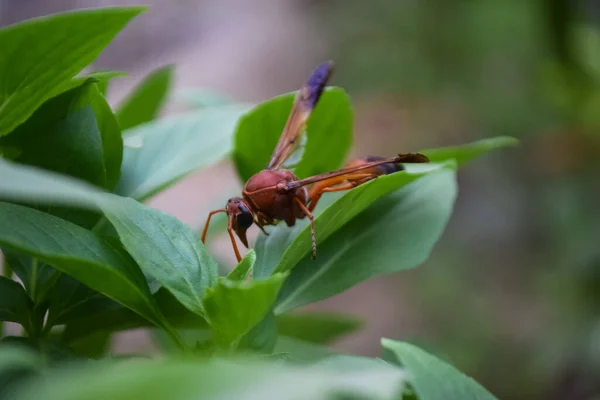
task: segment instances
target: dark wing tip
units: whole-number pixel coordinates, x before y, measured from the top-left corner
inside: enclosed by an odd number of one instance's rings
[[[333,61],[326,61],[317,66],[304,87],[305,91],[305,96],[304,100],[311,109],[315,107],[327,83],[333,72],[334,66]]]
[[[430,161],[428,157],[420,153],[408,153],[406,154],[399,154],[396,158],[396,162],[399,163],[429,163]]]

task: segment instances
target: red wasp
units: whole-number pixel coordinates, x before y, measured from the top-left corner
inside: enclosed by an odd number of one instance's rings
[[[347,190],[380,176],[402,170],[402,163],[429,163],[428,157],[418,153],[401,154],[388,158],[377,156],[371,156],[351,161],[344,168],[299,180],[293,173],[281,167],[294,151],[300,135],[304,132],[307,122],[321,95],[333,71],[333,62],[324,62],[317,67],[307,82],[300,89],[278,143],[267,166],[248,180],[242,189],[242,197],[234,197],[229,199],[224,209],[213,210],[209,214],[201,238],[204,244],[211,217],[216,213],[225,212],[228,216],[228,231],[238,263],[241,258],[233,233],[234,231],[245,246],[248,247],[246,231],[254,222],[266,234],[264,226],[277,224],[281,219],[290,227],[295,225],[296,219],[309,218],[311,226],[313,259],[316,257],[316,241],[313,211],[323,193]],[[308,191],[308,185],[313,185]]]

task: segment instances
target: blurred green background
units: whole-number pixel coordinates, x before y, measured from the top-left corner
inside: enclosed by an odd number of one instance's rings
[[[600,1],[553,0],[269,0],[178,1],[152,0],[150,11],[135,20],[96,61],[94,68],[127,71],[130,75],[110,87],[111,103],[116,103],[139,78],[159,65],[176,64],[175,94],[188,87],[199,87],[221,91],[238,100],[259,101],[297,88],[319,60],[333,59],[337,67],[332,83],[349,91],[355,107],[355,154],[389,154],[462,143],[486,137],[509,135],[522,139],[521,147],[493,153],[465,168],[459,174],[460,193],[451,222],[430,260],[418,269],[371,281],[310,308],[339,310],[366,318],[366,329],[334,345],[339,349],[356,354],[377,355],[381,336],[410,341],[446,359],[477,380],[502,399],[600,399]],[[229,163],[195,175],[150,202],[198,228],[208,210],[240,186]],[[140,4],[132,1],[32,0],[24,1],[0,1],[1,26],[28,18],[81,7]],[[116,351],[127,351],[148,345],[140,332],[121,336],[114,344]],[[226,241],[214,248],[230,258]],[[172,100],[166,112],[176,112],[182,105]]]

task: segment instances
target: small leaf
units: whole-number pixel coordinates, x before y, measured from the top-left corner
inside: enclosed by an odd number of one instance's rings
[[[244,113],[247,107],[240,105],[217,107],[198,113],[175,115],[133,128],[124,133],[125,145],[121,178],[115,190],[115,193],[142,201],[176,182],[189,173],[199,168],[210,165],[224,158],[232,148],[232,135],[239,117]]]
[[[434,149],[423,150],[421,152],[429,157],[431,162],[442,162],[450,159],[454,159],[460,165],[464,164],[492,150],[507,147],[513,147],[518,145],[519,141],[512,137],[503,136],[480,140],[465,145],[450,147],[445,147]]]
[[[270,354],[273,352],[278,340],[278,330],[276,318],[271,308],[261,321],[246,333],[240,340],[238,345],[238,349],[251,350],[254,352],[261,354]]]
[[[477,400],[496,399],[493,395],[471,378],[465,375],[447,363],[410,344],[382,338],[382,346],[386,349],[393,352],[403,366],[412,376],[409,380],[412,387],[420,400],[429,400],[446,399],[467,400],[472,399]]]
[[[284,314],[277,317],[278,328],[278,332],[282,335],[303,340],[310,343],[324,344],[356,331],[362,327],[362,322],[356,318],[339,314],[322,312],[318,313],[314,312],[305,312],[301,313]]]
[[[85,303],[65,315],[63,314],[59,322],[67,324],[62,339],[69,343],[81,341],[98,332],[109,333],[125,330],[149,327],[154,327],[148,320],[115,302],[104,297],[94,301]],[[162,288],[153,295],[161,313],[172,326],[181,329],[204,329],[208,327],[207,322],[201,317],[185,308],[168,290]]]
[[[154,120],[158,115],[165,101],[171,83],[173,72],[173,66],[166,66],[156,70],[144,78],[121,103],[118,107],[117,118],[120,126],[122,130],[126,130],[141,124]]]
[[[145,273],[153,277],[172,293],[186,307],[199,315],[203,315],[202,299],[207,288],[215,284],[218,277],[218,265],[208,254],[198,238],[190,228],[175,218],[161,211],[151,208],[131,199],[108,195],[101,203],[106,217],[112,224],[118,233],[121,242]]]
[[[96,58],[100,53],[127,24],[131,19],[146,8],[140,7],[129,8],[105,8],[93,10],[79,10],[33,19],[3,28],[0,33],[0,85],[3,89],[0,93],[0,136],[4,136],[26,120],[60,85],[69,80]]]
[[[32,304],[23,287],[18,283],[10,279],[0,276],[0,321],[6,321],[15,322],[29,328],[29,322]]]
[[[275,310],[276,314],[338,294],[358,283],[379,275],[416,267],[426,260],[443,231],[451,214],[457,193],[456,177],[453,165],[448,164],[379,199],[345,225],[319,247],[317,261],[306,257],[295,267],[281,290]],[[381,177],[371,183],[365,183],[363,193],[350,192],[324,211],[320,217],[324,217],[331,210],[337,218],[344,220],[347,214],[354,214],[357,208],[364,207],[381,188],[392,188],[410,177],[410,173],[399,173]],[[337,224],[338,220],[330,220],[329,225]],[[310,248],[308,240],[305,245]]]
[[[34,258],[6,249],[2,249],[5,260],[24,285],[29,297],[35,302],[39,300],[43,300],[49,288],[53,286],[60,273],[52,267]]]
[[[84,75],[78,76],[64,82],[55,89],[48,97],[50,99],[55,97],[63,93],[90,83],[96,83],[101,93],[104,94],[104,90],[103,90],[110,80],[117,77],[126,76],[126,72],[110,71],[99,71]]]
[[[104,164],[106,171],[106,183],[105,187],[109,190],[113,189],[117,183],[120,177],[123,154],[123,143],[121,131],[116,118],[106,100],[104,96],[100,91],[99,86],[95,84],[90,94],[90,101],[95,114],[97,125],[101,135],[104,160]]]
[[[301,178],[336,169],[343,163],[352,141],[352,111],[349,99],[346,93],[340,88],[328,88],[323,94],[312,114],[307,125],[307,142],[300,162],[296,165],[294,172]],[[253,175],[263,169],[268,162],[277,143],[290,113],[296,92],[292,92],[284,95],[278,96],[262,103],[246,114],[240,121],[235,134],[234,160],[239,177],[245,182]]]
[[[214,333],[214,340],[224,346],[234,344],[252,328],[258,324],[270,310],[286,275],[287,274],[275,274],[267,279],[259,281],[255,280],[247,282],[232,281],[222,278],[214,288],[208,289],[203,302],[206,313],[206,317]]]
[[[26,207],[0,202],[0,245],[33,256],[80,281],[91,288],[102,293],[128,307],[157,324],[160,325],[159,315],[144,276],[128,254],[120,248],[113,246],[98,235],[58,218]]]
[[[48,326],[52,326],[64,324],[83,312],[87,313],[91,313],[96,309],[103,307],[106,302],[116,303],[108,298],[84,285],[69,275],[62,274],[55,283],[53,289],[49,294],[49,301],[47,323]],[[131,311],[131,314],[138,315]]]
[[[239,264],[227,275],[227,279],[231,281],[241,281],[245,280],[250,273],[255,263],[256,259],[256,254],[252,248],[246,254]]]

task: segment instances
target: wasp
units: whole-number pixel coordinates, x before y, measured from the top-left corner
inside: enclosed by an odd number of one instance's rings
[[[348,190],[378,177],[402,170],[402,163],[426,163],[430,161],[424,154],[414,153],[399,154],[394,157],[368,156],[350,161],[344,168],[338,170],[300,179],[291,171],[282,166],[297,147],[300,136],[304,133],[308,119],[315,108],[333,72],[333,62],[328,61],[319,65],[298,92],[294,101],[292,109],[279,140],[265,169],[252,176],[244,185],[241,197],[230,198],[223,209],[214,210],[209,213],[203,231],[201,239],[204,244],[211,218],[215,213],[226,213],[228,217],[228,233],[238,262],[242,260],[233,232],[237,235],[241,242],[248,248],[247,231],[254,223],[266,234],[264,227],[284,221],[290,227],[294,226],[297,219],[308,218],[311,226],[312,258],[316,258],[317,246],[313,211],[323,193]]]

